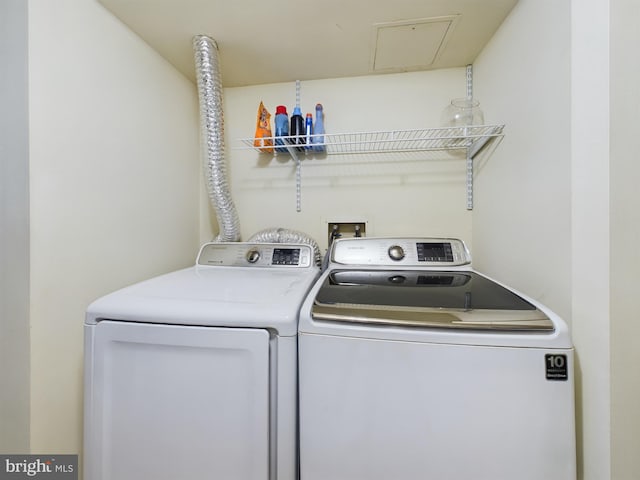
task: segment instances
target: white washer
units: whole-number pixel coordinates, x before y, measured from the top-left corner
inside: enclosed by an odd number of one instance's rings
[[[334,241],[329,264],[302,306],[299,328],[300,430],[301,480],[572,480],[576,479],[573,349],[566,323],[539,303],[472,270],[467,249],[461,241],[453,239],[385,239],[363,238]]]
[[[204,245],[199,254],[196,266],[145,281],[103,297],[89,306],[85,324],[85,399],[84,480],[165,480],[188,479],[291,480],[297,478],[297,326],[300,305],[319,273],[309,245],[213,243]]]

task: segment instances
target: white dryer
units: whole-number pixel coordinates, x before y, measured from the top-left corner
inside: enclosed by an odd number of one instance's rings
[[[301,480],[576,480],[573,350],[567,324],[541,304],[471,269],[468,248],[456,239],[387,239],[361,238],[335,241],[330,252],[330,263],[303,303],[299,325],[300,447]]]
[[[292,480],[297,478],[297,327],[300,305],[319,273],[309,245],[221,243],[203,245],[195,266],[139,283],[101,298],[88,307],[85,325],[85,399],[84,480],[172,480],[181,479]]]

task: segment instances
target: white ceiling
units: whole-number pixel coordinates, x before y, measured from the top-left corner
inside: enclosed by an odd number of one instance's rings
[[[98,0],[185,75],[194,81],[194,64],[191,40],[194,35],[206,34],[215,39],[219,47],[223,83],[226,87],[302,80],[356,76],[377,73],[456,67],[472,63],[518,0],[271,0],[260,2],[256,0]]]

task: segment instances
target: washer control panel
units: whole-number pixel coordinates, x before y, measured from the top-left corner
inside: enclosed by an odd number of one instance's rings
[[[210,266],[255,267],[270,267],[307,268],[312,266],[313,258],[313,250],[310,245],[298,244],[277,244],[267,243],[261,244],[233,242],[212,242],[202,246],[198,255],[197,265]]]
[[[428,266],[439,267],[468,265],[472,262],[468,249],[462,240],[449,238],[363,238],[355,238],[337,239],[332,243],[331,262],[345,265],[406,266],[424,267]]]

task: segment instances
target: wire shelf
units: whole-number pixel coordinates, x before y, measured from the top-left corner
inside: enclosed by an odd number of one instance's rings
[[[494,140],[503,138],[504,125],[471,125],[473,126],[366,132],[327,134],[306,136],[307,144],[296,143],[300,136],[263,137],[257,147],[254,138],[239,139],[243,145],[239,149],[252,149],[264,154],[276,155],[280,152],[288,153],[296,163],[297,187],[297,207],[300,212],[300,171],[302,158],[323,155],[383,154],[444,151],[465,153],[466,161],[467,210],[473,210],[473,193],[474,159],[479,152]],[[315,147],[324,146],[324,151],[318,152],[308,145]]]
[[[314,146],[324,146],[327,155],[431,151],[467,150],[472,158],[492,139],[503,136],[504,125],[477,125],[473,126],[422,129],[343,133],[326,133],[322,135],[310,135],[311,140]],[[295,145],[297,137],[293,136],[284,136],[280,137],[264,137],[261,144],[257,148],[254,144],[254,138],[244,138],[239,140],[242,144],[241,149],[252,149],[265,154],[265,145],[273,144],[275,149],[276,140],[284,142],[286,150],[293,154],[312,155],[316,152],[304,145]],[[322,139],[322,143],[313,142]]]

